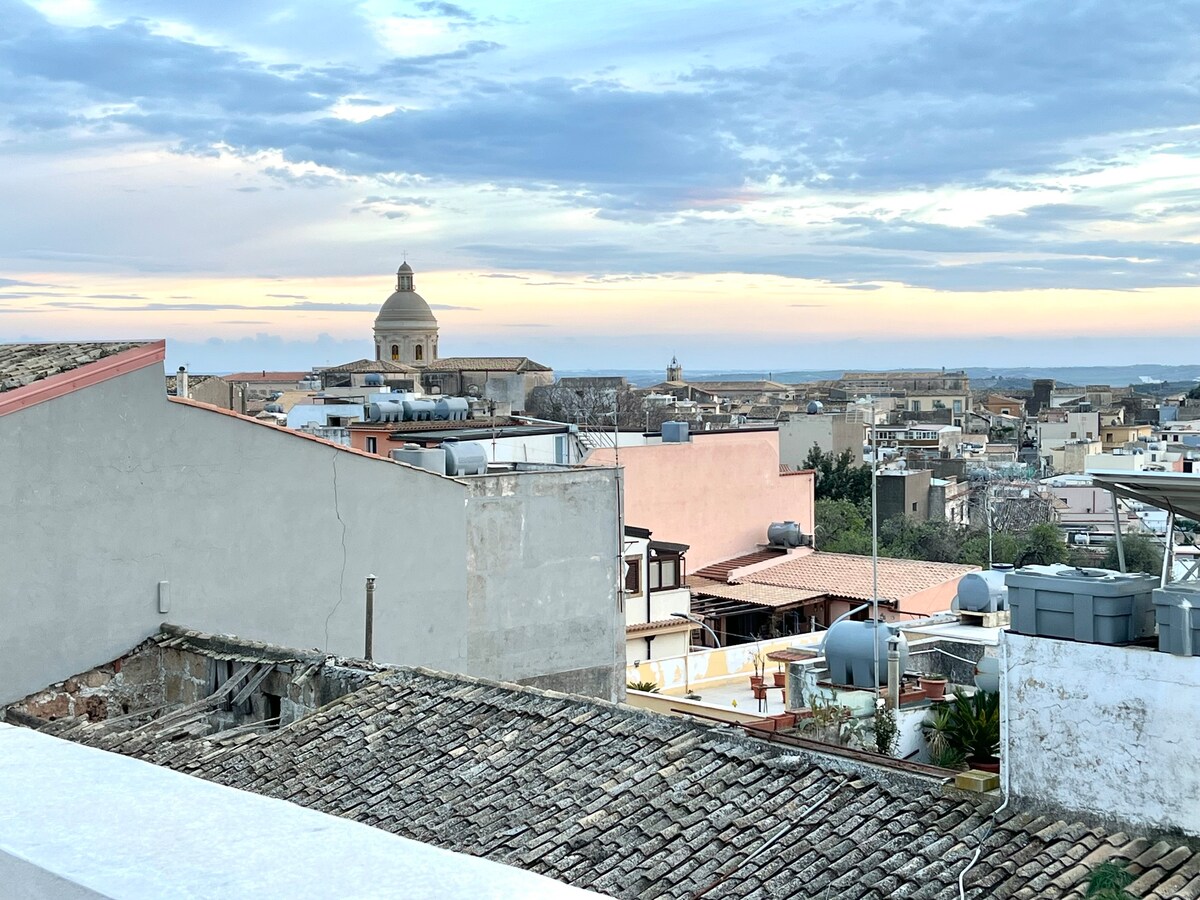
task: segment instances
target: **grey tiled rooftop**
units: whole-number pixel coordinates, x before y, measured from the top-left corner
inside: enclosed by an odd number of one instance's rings
[[[599,701],[418,670],[396,669],[372,674],[363,686],[288,727],[263,733],[192,737],[124,723],[51,722],[48,732],[148,760],[227,785],[291,801],[443,847],[496,860],[619,897],[957,898],[959,875],[983,840],[980,859],[966,879],[967,898],[1083,898],[1091,869],[1109,857],[1129,865],[1136,898],[1200,897],[1200,855],[1181,840],[1160,841],[1006,809],[992,827],[995,798],[956,793],[936,781],[867,766],[847,767],[832,757],[767,743],[739,733]]]
[[[106,357],[140,346],[139,342],[65,342],[58,343],[0,344],[0,392],[9,391],[54,375],[71,370]]]

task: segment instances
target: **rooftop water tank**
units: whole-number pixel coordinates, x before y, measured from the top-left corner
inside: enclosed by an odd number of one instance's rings
[[[670,421],[663,423],[661,429],[662,443],[684,443],[689,441],[689,427],[687,422]]]
[[[445,450],[446,460],[445,474],[454,477],[486,474],[487,469],[487,458],[484,446],[476,442],[461,442],[447,440],[440,445]]]
[[[403,421],[403,406],[400,402],[388,401],[380,401],[368,405],[368,421],[373,422],[398,422]]]
[[[1162,588],[1155,589],[1152,595],[1158,632],[1158,651],[1185,656],[1200,656],[1200,587],[1192,585],[1170,584]]]
[[[382,375],[378,373],[367,373],[364,378],[364,385],[372,387],[380,387],[384,385],[384,379]]]
[[[1154,634],[1154,613],[1151,595],[1159,580],[1155,576],[1137,573],[1124,574],[1105,569],[1031,566],[1014,570],[1006,575],[1011,613],[1011,630],[1021,634],[1074,640],[1087,643],[1116,644],[1131,642]]]
[[[823,409],[823,405],[820,401],[815,400],[808,402],[806,409],[808,415],[816,415],[821,413]]]
[[[434,401],[433,419],[440,421],[461,421],[467,419],[469,404],[466,398],[444,397]]]
[[[886,684],[887,672],[887,640],[894,634],[899,637],[900,671],[905,671],[909,645],[897,626],[883,622],[842,620],[832,625],[826,634],[824,642],[824,652],[833,684],[870,688]],[[877,660],[876,666],[871,665],[873,658]]]
[[[269,403],[264,406],[264,411],[270,413],[281,414],[285,412],[281,404],[275,403]]]
[[[1008,591],[1005,583],[1006,571],[994,569],[993,570],[969,573],[961,578],[958,585],[955,608],[961,611],[987,613],[1001,611],[1007,609],[1007,599]]]
[[[402,401],[404,421],[428,421],[432,418],[435,408],[435,402],[431,400],[406,400]]]
[[[446,452],[440,448],[424,448],[414,443],[406,443],[403,448],[391,451],[391,458],[396,461],[442,475],[446,474]]]
[[[797,522],[793,521],[772,522],[767,531],[768,543],[773,546],[800,547],[803,543],[803,535]]]

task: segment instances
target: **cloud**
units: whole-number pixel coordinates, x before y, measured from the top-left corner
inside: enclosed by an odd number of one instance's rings
[[[423,11],[438,16],[474,22],[475,16],[459,5],[439,0],[422,0],[415,5]]]
[[[285,299],[304,300],[308,299],[306,295],[290,294],[273,294],[266,294],[267,297],[281,299]]]

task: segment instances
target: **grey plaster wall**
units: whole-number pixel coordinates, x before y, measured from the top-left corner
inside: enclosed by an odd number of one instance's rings
[[[171,402],[163,396],[161,371],[152,366],[0,418],[0,506],[5,512],[5,533],[0,545],[0,701],[10,701],[121,655],[169,620],[196,629],[347,655],[363,654],[364,578],[376,574],[375,659],[511,680],[553,672],[544,665],[571,656],[570,670],[581,666],[575,653],[543,654],[541,669],[527,645],[491,638],[491,629],[534,628],[527,606],[535,603],[548,634],[585,644],[584,631],[611,627],[602,607],[612,599],[594,577],[614,540],[590,530],[577,496],[593,497],[598,482],[613,484],[613,472],[590,473],[590,487],[566,492],[572,513],[554,509],[562,491],[542,496],[532,481],[523,491],[532,502],[525,536],[517,506],[497,499],[478,524],[468,527],[468,500],[482,489],[376,458],[369,458],[218,412]],[[169,581],[170,611],[159,613],[158,582]],[[468,564],[479,556],[487,566],[468,586]],[[527,580],[510,569],[518,562],[537,576]],[[570,582],[555,586],[553,577],[570,572]],[[510,611],[490,606],[512,602],[523,604]],[[575,592],[574,607],[562,597]]]
[[[533,473],[522,472],[469,480],[468,516],[472,524],[468,541],[470,656],[473,660],[504,659],[506,672],[479,671],[479,675],[531,682],[545,688],[624,699],[624,616],[616,586],[618,490],[614,469],[582,469]]]

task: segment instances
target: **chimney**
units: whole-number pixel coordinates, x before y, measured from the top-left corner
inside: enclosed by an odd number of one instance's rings
[[[176,386],[176,397],[189,398],[188,375],[187,370],[185,366],[180,366],[177,373]]]

